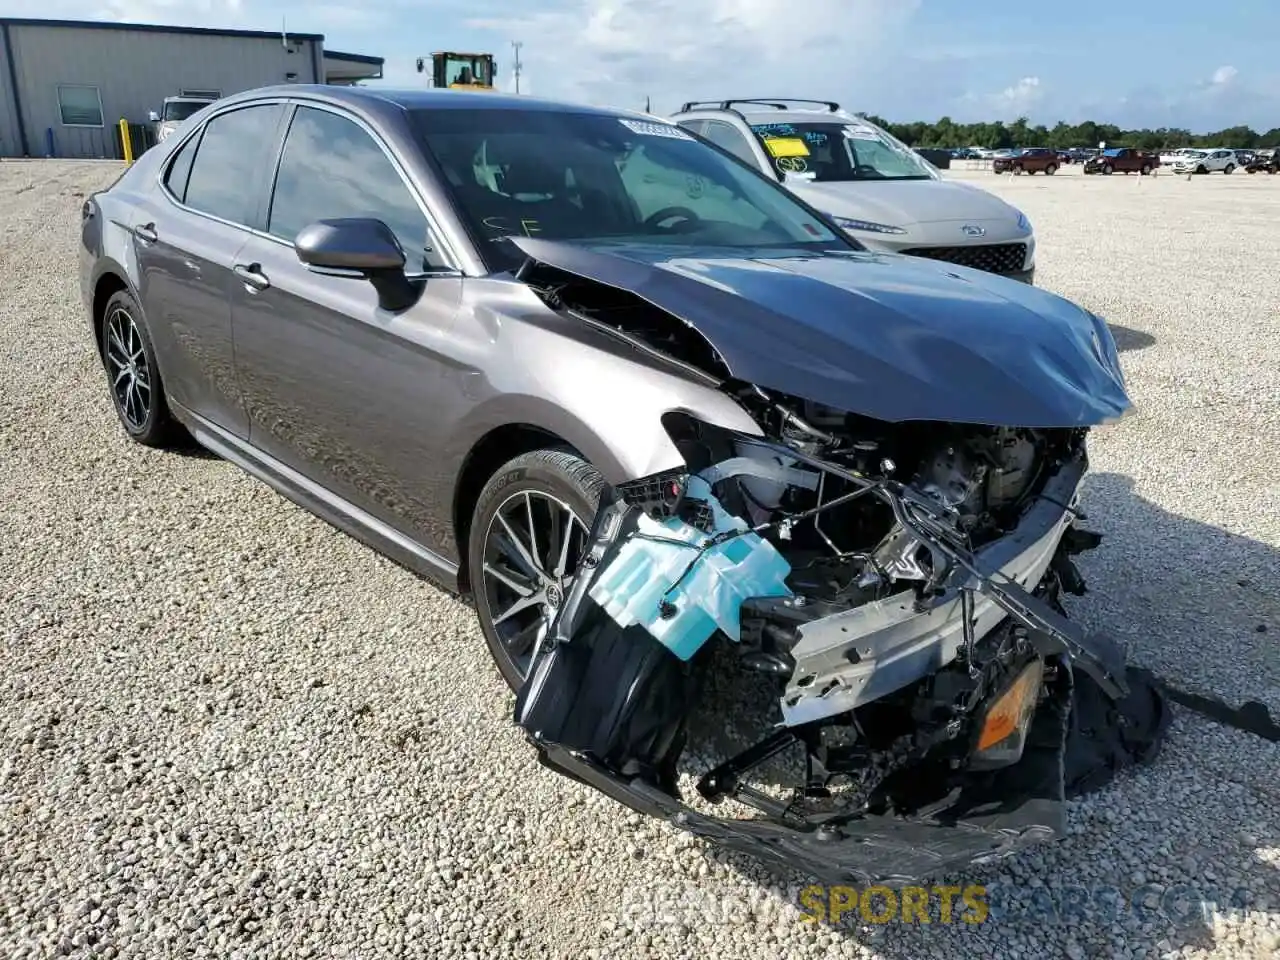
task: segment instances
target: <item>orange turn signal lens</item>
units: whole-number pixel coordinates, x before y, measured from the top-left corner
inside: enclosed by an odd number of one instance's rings
[[[1013,682],[989,707],[976,747],[979,754],[1003,743],[1016,734],[1020,741],[1035,709],[1043,676],[1043,661],[1037,659],[1026,667]]]

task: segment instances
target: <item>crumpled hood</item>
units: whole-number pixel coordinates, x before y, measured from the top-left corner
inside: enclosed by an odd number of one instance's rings
[[[829,214],[900,226],[920,223],[954,221],[1016,220],[1019,212],[1000,198],[973,186],[952,181],[905,181],[787,182],[787,188],[812,206]]]
[[[1016,427],[1089,427],[1118,417],[1130,410],[1113,338],[1103,322],[1072,303],[1037,288],[975,270],[899,255],[845,251],[820,253],[782,248],[743,258],[742,251],[618,243],[574,243],[513,237],[511,242],[536,262],[632,293],[685,321],[712,344],[737,379],[885,421],[932,420]]]

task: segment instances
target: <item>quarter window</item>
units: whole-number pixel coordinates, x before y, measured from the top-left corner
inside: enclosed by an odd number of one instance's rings
[[[427,267],[428,224],[420,206],[391,160],[374,139],[354,121],[325,110],[299,106],[290,125],[276,179],[268,225],[269,233],[292,243],[300,230],[317,220],[343,218],[372,218],[384,221],[396,236],[406,254],[406,271],[421,272]]]
[[[206,124],[189,173],[184,201],[190,207],[234,223],[252,225],[255,221],[263,167],[267,164],[268,150],[275,144],[275,133],[283,107],[279,104],[265,104],[238,109],[215,116]]]
[[[78,126],[103,127],[103,114],[99,89],[95,86],[71,85],[59,85],[57,89],[61,124],[65,126]]]
[[[715,120],[707,121],[702,135],[713,143],[754,166],[757,162],[749,144],[744,136],[730,124]]]
[[[188,182],[197,145],[200,138],[198,134],[188,139],[177,152],[171,162],[165,178],[165,183],[170,193],[180,202],[184,202],[186,194]]]

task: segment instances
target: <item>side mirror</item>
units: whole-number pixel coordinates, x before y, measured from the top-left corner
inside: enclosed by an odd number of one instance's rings
[[[383,221],[370,218],[346,218],[318,221],[303,228],[297,235],[294,245],[298,259],[315,272],[327,275],[367,279],[377,291],[380,306],[389,311],[402,311],[416,302],[421,288],[409,280],[404,271],[405,255],[395,235]]]
[[[161,118],[157,111],[151,110],[149,113],[149,122],[159,122]]]

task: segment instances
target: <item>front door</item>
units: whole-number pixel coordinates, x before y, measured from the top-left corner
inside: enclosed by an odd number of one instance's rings
[[[450,360],[451,328],[461,300],[462,277],[445,275],[424,279],[421,299],[406,311],[393,313],[380,308],[374,288],[364,279],[327,276],[312,272],[298,259],[291,243],[302,227],[321,219],[369,216],[387,222],[405,250],[407,273],[421,275],[440,265],[428,252],[430,231],[424,208],[379,140],[352,117],[320,107],[298,106],[289,125],[266,221],[269,237],[253,236],[237,256],[239,276],[232,305],[237,371],[247,410],[252,445],[431,550],[452,553],[449,531],[451,505],[436,501],[441,479],[434,474],[443,431],[462,401],[464,372]]]

